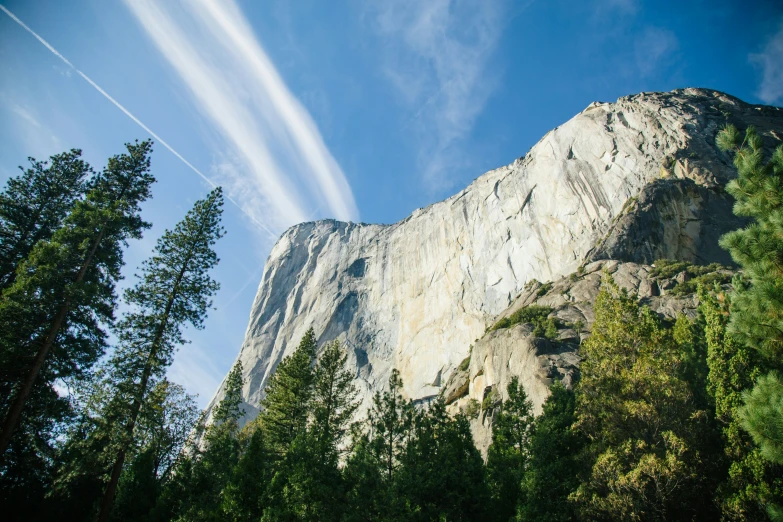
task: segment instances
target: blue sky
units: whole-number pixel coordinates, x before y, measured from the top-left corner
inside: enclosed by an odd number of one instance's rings
[[[595,101],[610,101],[631,93],[695,86],[719,89],[754,103],[783,104],[783,8],[778,2],[597,0],[589,1],[337,0],[264,1],[236,0],[30,0],[4,2],[0,18],[0,181],[5,182],[29,156],[41,159],[70,148],[79,148],[96,169],[128,141],[158,135],[152,166],[158,182],[143,214],[155,226],[126,253],[126,285],[164,228],[173,226],[212,183],[222,184],[235,203],[227,203],[224,223],[228,233],[218,246],[222,261],[214,276],[223,284],[204,330],[187,332],[192,343],[180,349],[169,375],[206,403],[238,353],[265,259],[277,235],[298,221],[331,217],[355,221],[390,223],[454,193],[482,173],[522,156],[542,135]],[[48,44],[49,48],[10,16],[10,12]]]

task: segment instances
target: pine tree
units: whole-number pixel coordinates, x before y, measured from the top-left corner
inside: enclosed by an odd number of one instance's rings
[[[401,519],[415,521],[446,520],[483,520],[489,514],[486,509],[490,500],[482,457],[473,442],[468,419],[460,413],[453,418],[447,413],[443,401],[439,399],[429,405],[428,409],[416,411],[410,423],[409,431],[398,469],[394,487]]]
[[[401,395],[402,383],[397,370],[393,369],[390,376],[388,390],[375,393],[373,405],[368,413],[365,433],[355,426],[352,434],[353,446],[347,461],[344,472],[347,500],[346,519],[351,520],[396,520],[404,510],[404,500],[399,497],[397,479],[406,446],[412,436],[412,419],[414,415],[414,409],[410,401]]]
[[[237,522],[248,520],[260,520],[263,515],[264,509],[270,504],[267,494],[267,489],[272,473],[271,463],[263,436],[263,430],[257,429],[246,430],[246,442],[242,450],[240,458],[231,475],[231,479],[225,488],[222,497],[222,511],[228,519]]]
[[[311,327],[307,331],[293,354],[283,359],[277,367],[269,382],[265,391],[266,395],[261,402],[263,410],[257,421],[261,428],[265,430],[265,438],[272,452],[279,457],[284,456],[296,437],[306,430],[313,392],[314,375],[313,364],[316,355],[317,343],[314,331]]]
[[[739,176],[727,185],[726,190],[736,199],[734,214],[753,218],[753,223],[746,228],[729,233],[721,238],[721,245],[731,253],[733,259],[741,266],[748,281],[736,279],[735,292],[731,300],[731,316],[727,331],[738,342],[759,352],[768,368],[780,369],[783,350],[783,224],[783,144],[776,147],[769,161],[765,160],[763,141],[752,126],[746,129],[744,139],[734,126],[729,125],[718,134],[717,141],[719,148],[732,154]],[[771,372],[757,382],[756,387],[745,395],[746,406],[738,412],[743,426],[760,446],[763,456],[772,462],[780,463],[775,456],[783,452],[783,438],[777,438],[783,431],[775,426],[783,426],[783,408],[773,406],[777,390],[783,388],[783,381],[778,373]],[[783,520],[781,508],[770,504],[769,511],[774,518]]]
[[[347,358],[337,340],[327,344],[318,360],[313,376],[312,400],[308,410],[310,420],[307,429],[297,435],[277,472],[273,486],[277,488],[284,484],[286,507],[289,512],[300,519],[340,520],[344,506],[344,493],[342,477],[339,468],[339,460],[343,442],[353,415],[358,406],[356,388],[353,382],[353,374],[346,367]]]
[[[319,460],[322,464],[336,467],[340,453],[340,447],[348,431],[350,422],[359,405],[353,373],[346,368],[347,356],[342,350],[338,341],[333,341],[326,346],[318,361],[314,375],[314,381],[311,431],[315,442]]]
[[[133,453],[133,458],[123,470],[118,486],[117,497],[111,519],[119,521],[146,521],[155,508],[165,482],[171,478],[173,469],[176,462],[198,415],[198,411],[194,398],[186,393],[183,388],[164,379],[153,388],[141,413],[137,433],[136,448]]]
[[[114,287],[122,265],[122,248],[128,239],[140,237],[142,230],[150,226],[139,217],[140,204],[149,197],[153,176],[149,173],[151,142],[127,144],[128,153],[111,158],[103,172],[91,180],[86,198],[77,202],[62,226],[46,241],[39,241],[17,270],[14,284],[4,291],[0,303],[0,359],[2,370],[0,393],[4,418],[0,440],[0,454],[4,457],[14,432],[25,414],[25,418],[35,417],[35,409],[45,409],[59,399],[52,386],[56,380],[78,378],[102,355],[105,344],[101,322],[112,322],[115,303]],[[30,397],[41,399],[35,401],[24,411]]]
[[[27,258],[35,244],[42,240],[48,240],[59,227],[78,199],[84,196],[86,189],[86,178],[94,173],[89,165],[81,159],[81,150],[73,149],[71,151],[52,156],[48,161],[38,161],[33,158],[28,158],[32,166],[25,170],[19,167],[22,172],[20,176],[8,180],[6,190],[0,194],[0,290],[9,287],[14,281],[16,268],[21,261]]]
[[[239,420],[244,413],[241,409],[242,397],[242,369],[241,362],[236,362],[226,380],[224,396],[212,415],[212,423],[205,428],[203,443],[203,449],[189,457],[189,462],[177,471],[175,480],[180,483],[180,488],[183,493],[174,509],[173,519],[191,522],[225,519],[223,493],[230,482],[240,458]]]
[[[763,355],[771,360],[779,361],[783,350],[783,264],[781,260],[783,249],[783,221],[780,216],[783,211],[783,145],[777,147],[769,161],[765,163],[763,141],[752,126],[747,129],[744,138],[734,126],[728,126],[717,136],[717,143],[720,148],[733,154],[739,176],[727,185],[726,190],[736,199],[734,214],[751,218],[755,221],[747,227],[727,234],[721,238],[721,245],[728,250],[750,280],[750,284],[738,286],[732,299],[731,318],[728,331],[740,342],[759,351]]]
[[[220,224],[223,202],[221,188],[216,188],[204,199],[196,202],[194,206],[174,229],[164,233],[155,246],[153,256],[143,264],[138,284],[125,292],[125,301],[132,308],[117,325],[118,346],[109,364],[112,380],[116,389],[116,395],[111,407],[120,413],[112,414],[122,420],[121,438],[115,443],[118,448],[101,504],[99,522],[107,521],[126,455],[134,440],[138,416],[148,399],[149,392],[153,384],[162,377],[170,364],[176,347],[185,342],[181,330],[187,323],[195,328],[201,328],[211,301],[219,286],[208,274],[219,261],[213,247],[224,232]]]
[[[492,495],[493,511],[493,519],[501,521],[512,520],[522,499],[521,485],[527,463],[529,438],[533,422],[532,405],[517,377],[513,377],[507,387],[508,399],[502,403],[501,408],[492,425],[492,443],[488,449],[487,468],[488,478]]]
[[[522,501],[516,518],[521,522],[567,522],[576,519],[577,515],[573,504],[568,501],[568,497],[579,486],[579,456],[585,444],[584,436],[578,431],[574,429],[576,400],[574,392],[566,389],[561,383],[557,382],[551,387],[551,394],[543,405],[543,412],[535,421],[530,437],[528,467],[524,475]]]

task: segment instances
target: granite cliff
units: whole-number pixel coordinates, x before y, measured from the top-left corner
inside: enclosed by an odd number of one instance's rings
[[[528,376],[541,373],[541,356],[535,347],[512,368],[509,356],[498,356],[497,380],[476,382],[479,358],[486,377],[486,353],[521,347],[525,326],[495,331],[484,337],[487,327],[516,306],[530,281],[555,281],[584,267],[590,270],[610,259],[647,265],[660,258],[729,264],[729,256],[716,244],[721,234],[743,224],[731,212],[732,202],[722,188],[735,172],[728,156],[718,151],[713,140],[723,124],[755,125],[770,147],[783,137],[783,109],[750,105],[721,92],[688,88],[668,93],[645,93],[621,98],[614,103],[594,103],[570,120],[547,134],[526,154],[509,165],[481,175],[464,190],[393,225],[368,225],[327,220],[296,225],[283,234],[269,254],[239,356],[245,371],[244,399],[248,419],[255,416],[266,383],[283,357],[292,351],[308,327],[313,327],[321,342],[340,338],[347,350],[364,402],[386,385],[392,367],[400,371],[408,397],[426,402],[460,380],[458,367],[475,343],[467,375],[468,399],[480,397],[488,386],[502,387],[508,372],[529,375],[523,379],[538,409],[546,394],[547,378],[566,378],[579,359],[563,351],[552,375],[540,379],[542,389]],[[639,265],[622,265],[624,270],[649,270]],[[219,388],[210,406],[223,396]]]

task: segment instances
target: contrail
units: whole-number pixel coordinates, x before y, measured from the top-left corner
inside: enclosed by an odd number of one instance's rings
[[[58,58],[72,69],[115,106],[119,109],[132,120],[179,159],[188,167],[214,188],[218,185],[187,160],[171,146],[142,122],[86,75],[77,68],[66,58],[51,45],[23,22],[4,6],[0,3],[0,9],[6,14],[15,22],[33,36]],[[277,239],[279,234],[274,234],[271,230],[248,213],[232,198],[226,193],[226,198],[233,204],[246,216],[255,224],[267,232],[273,240]]]

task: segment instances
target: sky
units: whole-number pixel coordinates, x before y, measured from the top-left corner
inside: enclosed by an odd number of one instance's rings
[[[203,330],[186,330],[190,342],[178,351],[168,375],[206,404],[238,354],[266,259],[277,237],[291,224],[325,218],[374,223],[393,223],[458,191],[487,170],[503,166],[524,155],[546,132],[566,121],[594,101],[608,101],[639,92],[701,87],[721,90],[749,102],[783,106],[783,2],[767,1],[510,0],[297,0],[69,0],[0,1],[0,184],[19,173],[17,166],[77,147],[96,170],[133,140],[153,139],[153,198],[143,206],[143,216],[154,226],[127,248],[122,288],[133,284],[135,269],[151,252],[157,237],[180,220],[191,206],[215,185],[222,185],[228,197],[223,222],[228,234],[216,245],[221,261],[213,276],[222,284]]]

